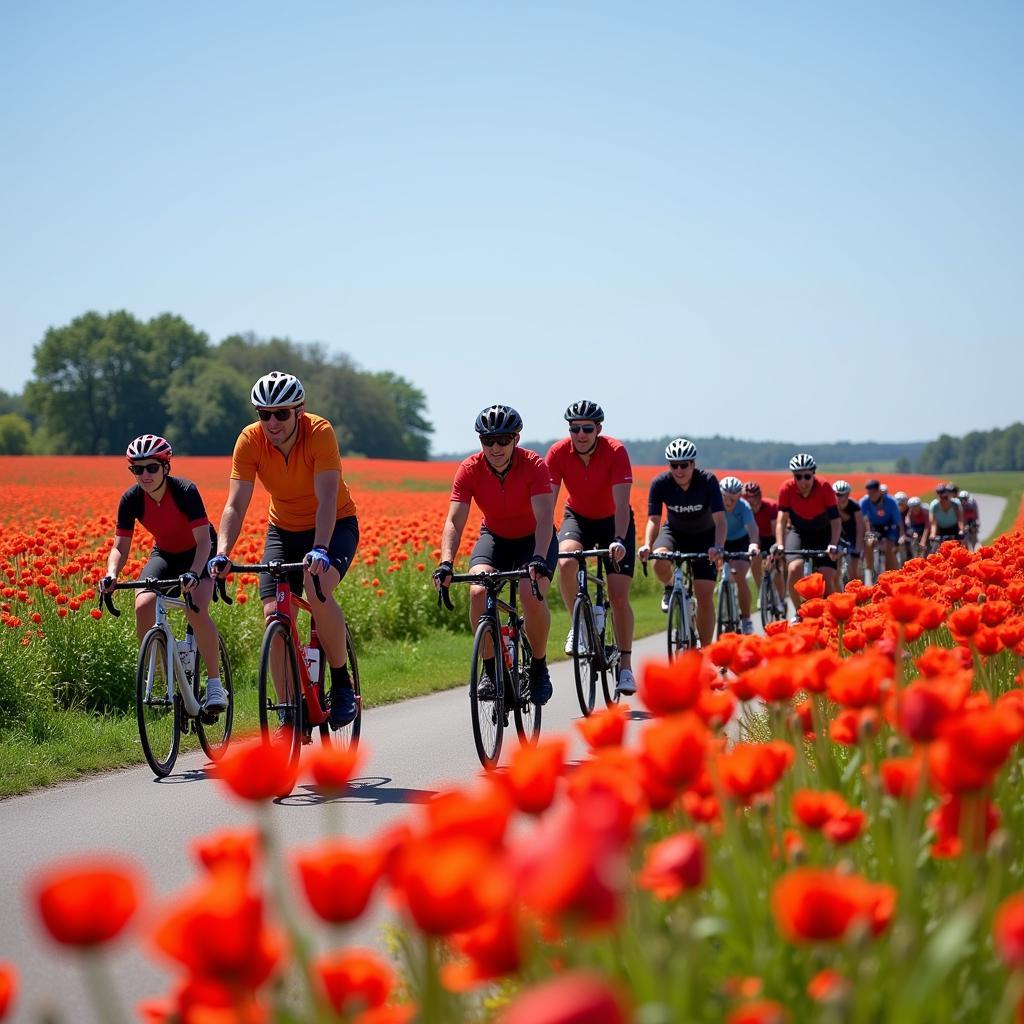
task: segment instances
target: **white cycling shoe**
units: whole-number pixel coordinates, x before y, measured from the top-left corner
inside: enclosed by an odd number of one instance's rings
[[[620,671],[615,693],[619,696],[630,696],[636,693],[637,687],[635,677],[631,670],[623,667]]]
[[[567,637],[564,649],[566,655],[573,655],[574,651],[575,637],[574,630],[570,627]],[[585,655],[589,653],[588,643],[586,635],[580,636],[579,651],[580,654]]]

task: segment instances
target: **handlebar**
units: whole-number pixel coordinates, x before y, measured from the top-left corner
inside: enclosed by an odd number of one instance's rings
[[[180,585],[179,578],[161,579],[151,577],[134,581],[116,582],[112,590],[169,590]],[[101,609],[105,606],[113,617],[119,617],[121,613],[113,603],[112,592],[100,591],[97,607]],[[184,599],[187,606],[192,612],[198,612],[198,608],[193,601],[190,593],[184,593]],[[214,601],[218,599],[216,587],[213,596]],[[223,597],[230,603],[225,591]]]
[[[609,547],[600,549],[592,549],[575,551],[559,552],[557,558],[564,559],[572,558],[577,560],[581,560],[590,557],[607,557],[610,551]]]
[[[671,552],[650,552],[648,559],[671,561],[678,564],[685,562],[693,562],[701,560],[710,561],[706,553],[696,553],[673,551]],[[647,561],[641,561],[642,567],[645,576],[648,576]]]
[[[540,593],[536,580],[529,577],[529,569],[517,569],[519,570],[476,573],[453,574],[450,578],[448,586],[441,586],[438,590],[438,606],[444,605],[448,610],[455,610],[449,595],[449,585],[457,583],[466,583],[484,586],[487,590],[497,592],[506,581],[519,581],[526,578],[530,578],[532,595],[539,601],[543,601],[543,597]]]
[[[275,559],[267,563],[239,565],[232,563],[230,572],[261,573],[267,573],[277,580],[292,573],[304,571],[308,568],[304,562],[285,563]],[[326,599],[321,587],[319,577],[311,574],[315,593],[318,600],[323,603]]]

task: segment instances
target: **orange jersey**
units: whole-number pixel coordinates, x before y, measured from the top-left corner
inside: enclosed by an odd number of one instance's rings
[[[335,469],[341,474],[341,461],[337,439],[329,420],[305,412],[299,419],[297,439],[286,460],[282,453],[271,444],[259,422],[247,426],[238,437],[232,456],[231,478],[251,482],[258,478],[270,495],[269,521],[278,527],[291,532],[315,528],[317,501],[314,485],[314,474]],[[343,477],[339,476],[336,519],[356,515],[356,508]]]

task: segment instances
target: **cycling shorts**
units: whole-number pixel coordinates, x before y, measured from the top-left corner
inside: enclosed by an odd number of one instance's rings
[[[898,539],[899,535],[899,530],[898,525],[886,525],[870,526],[865,533],[873,533],[880,537],[891,541],[895,543]]]
[[[763,535],[759,537],[759,545],[762,555],[768,555],[776,542],[774,535],[769,536]]]
[[[937,529],[937,536],[947,539],[958,539],[960,531],[956,525],[948,527],[940,526]]]
[[[157,548],[152,549],[145,565],[139,574],[138,579],[154,578],[165,579],[178,577],[191,570],[196,550],[194,546],[191,550],[182,552],[164,552]],[[166,590],[167,597],[180,597],[180,587]],[[209,579],[209,573],[205,564],[199,574],[200,579]],[[212,541],[211,554],[216,551],[216,536]]]
[[[785,551],[804,550],[825,550],[830,543],[830,533],[817,531],[799,534],[792,530],[788,530],[785,539]],[[813,570],[826,569],[836,570],[837,566],[836,560],[827,556],[817,556],[812,559],[812,566]],[[792,559],[786,561],[791,564]]]
[[[662,527],[653,545],[654,550],[662,548],[672,551],[679,551],[684,553],[705,554],[715,543],[715,528],[694,533],[682,534],[676,537],[666,523]],[[717,579],[717,567],[706,558],[689,563],[694,579],[714,581]]]
[[[910,523],[907,527],[907,532],[917,537],[921,537],[926,529],[927,523]]]
[[[478,565],[488,565],[497,571],[511,571],[526,567],[535,555],[535,534],[517,538],[507,538],[496,535],[485,527],[481,527],[480,535],[471,553],[469,565],[471,569]],[[556,534],[553,530],[551,540],[544,557],[545,563],[553,576],[558,564],[558,546]]]
[[[277,560],[287,563],[300,562],[310,552],[315,540],[315,529],[291,531],[269,524],[266,537],[263,558],[266,562]],[[328,547],[328,555],[332,567],[338,570],[341,578],[346,575],[358,546],[359,532],[358,522],[356,516],[348,516],[337,520]],[[275,596],[277,583],[269,573],[261,573],[259,591],[261,599],[266,600]],[[303,591],[303,571],[289,574],[288,580],[291,591],[300,596]]]
[[[615,538],[614,528],[615,516],[597,519],[583,517],[566,506],[558,537],[559,541],[571,540],[582,544],[584,549],[608,547]],[[614,572],[632,577],[635,569],[635,526],[633,516],[631,511],[626,534],[622,539],[626,550],[624,558],[614,568],[609,558],[602,559],[606,575],[610,575]]]
[[[727,539],[724,546],[726,552],[733,555],[739,555],[746,556],[751,543],[749,536],[744,537],[731,540]]]

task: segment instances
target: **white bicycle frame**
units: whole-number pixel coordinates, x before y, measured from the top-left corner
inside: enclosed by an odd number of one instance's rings
[[[173,692],[172,678],[181,696],[187,716],[191,718],[197,717],[200,711],[200,706],[178,655],[178,642],[168,620],[168,608],[186,609],[185,600],[168,597],[157,592],[156,599],[156,620],[153,628],[161,630],[166,638],[165,648],[166,656],[165,675],[168,691],[166,695],[167,701],[173,703]],[[146,671],[146,700],[151,701],[156,669],[156,650],[152,647]],[[197,672],[199,654],[197,650]]]

